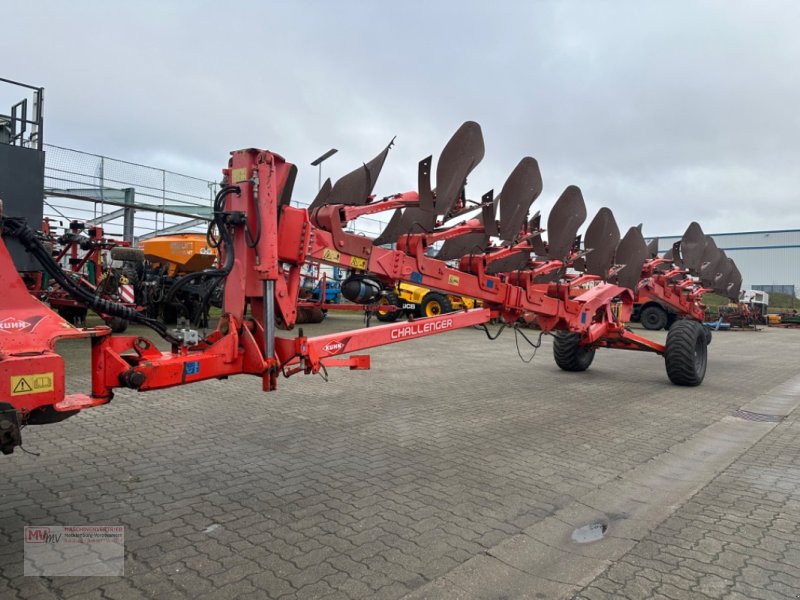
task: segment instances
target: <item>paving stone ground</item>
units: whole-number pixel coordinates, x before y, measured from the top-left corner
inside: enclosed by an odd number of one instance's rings
[[[780,424],[628,553],[575,597],[581,600],[619,598],[708,598],[732,600],[759,599],[795,599],[800,597],[800,416],[796,411]]]
[[[653,458],[739,408],[752,397],[799,373],[800,331],[724,332],[714,336],[707,379],[700,388],[677,388],[668,382],[661,358],[644,353],[600,350],[590,371],[580,374],[563,373],[553,364],[548,337],[531,365],[520,362],[511,331],[492,343],[479,331],[465,330],[373,350],[371,372],[332,371],[328,384],[319,377],[297,376],[280,382],[279,392],[264,395],[257,379],[241,377],[143,394],[122,390],[113,402],[54,425],[23,430],[25,445],[39,457],[18,452],[0,461],[0,598],[399,598],[440,577],[589,492]],[[673,574],[666,553],[678,544],[680,560],[694,559],[690,589],[713,590],[731,569],[730,590],[752,597],[785,591],[796,581],[800,532],[788,524],[797,522],[798,478],[796,420],[788,419],[616,564],[581,593],[588,598],[600,595],[638,597],[629,571],[640,572],[639,557]],[[35,578],[22,576],[23,525],[125,525],[126,576],[115,578]],[[88,352],[79,345],[66,345],[69,391],[88,390]],[[304,328],[308,334],[358,326],[356,317],[336,315],[320,326]],[[731,538],[716,539],[712,534],[718,523]],[[749,561],[734,570],[737,551]],[[674,590],[659,578],[660,589],[669,597]]]

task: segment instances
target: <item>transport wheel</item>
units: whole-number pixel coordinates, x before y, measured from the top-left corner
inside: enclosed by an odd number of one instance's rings
[[[140,249],[136,248],[122,247],[115,247],[110,250],[110,253],[112,260],[116,260],[124,262],[129,262],[139,264],[144,262],[145,258],[144,252]]]
[[[580,345],[581,336],[577,333],[559,331],[553,332],[553,351],[556,364],[564,371],[578,372],[585,371],[592,364],[595,353],[595,349]]]
[[[401,304],[400,300],[397,294],[388,290],[379,298],[377,302],[379,306],[387,306],[391,305],[399,307]],[[376,314],[376,318],[382,322],[394,322],[401,316],[402,312],[401,310],[389,311],[381,311],[379,308]]]
[[[127,328],[129,323],[126,319],[119,317],[113,317],[106,320],[106,324],[110,327],[113,333],[121,333],[125,332]]]
[[[703,328],[706,339],[706,344],[708,347],[711,343],[712,339],[712,332],[710,328],[704,326]]]
[[[666,370],[669,378],[672,383],[683,386],[698,386],[703,380],[705,375],[707,363],[707,336],[701,323],[692,320],[684,319],[675,322],[668,332],[664,354]]]
[[[668,323],[668,315],[666,311],[658,306],[652,305],[645,308],[641,311],[640,320],[641,323],[644,328],[650,330],[660,330],[666,328]]]
[[[452,312],[453,311],[451,301],[445,296],[435,292],[430,292],[424,297],[421,306],[421,312],[424,317],[430,317]]]

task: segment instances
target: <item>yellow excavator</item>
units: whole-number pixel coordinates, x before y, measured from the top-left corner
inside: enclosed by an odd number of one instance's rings
[[[384,322],[391,322],[397,320],[401,314],[410,312],[417,317],[430,317],[459,310],[476,308],[477,300],[468,297],[441,293],[425,287],[404,283],[400,283],[392,290],[385,290],[378,301],[379,305],[393,305],[404,309],[399,311],[377,311],[377,319]]]

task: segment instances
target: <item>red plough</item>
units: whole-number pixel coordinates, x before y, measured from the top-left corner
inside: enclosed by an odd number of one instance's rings
[[[554,334],[555,361],[567,371],[588,369],[597,347],[652,351],[664,355],[669,378],[679,385],[699,385],[706,370],[706,337],[694,313],[702,291],[694,287],[691,268],[714,270],[706,261],[690,266],[697,256],[693,238],[675,259],[651,259],[638,228],[631,228],[621,241],[610,211],[603,209],[589,227],[583,249],[577,234],[587,215],[580,189],[570,185],[549,214],[546,243],[538,214],[529,220],[529,209],[544,187],[536,160],[524,157],[507,179],[497,197],[490,190],[476,203],[466,198],[466,179],[482,158],[484,150],[480,126],[467,121],[447,143],[436,165],[436,188],[431,187],[432,156],[419,164],[417,190],[377,199],[372,191],[390,148],[333,184],[328,180],[307,210],[290,206],[296,168],[274,152],[251,149],[234,152],[224,173],[225,185],[215,200],[213,227],[219,237],[221,267],[208,275],[225,279],[224,312],[213,334],[203,337],[197,330],[172,330],[130,308],[87,296],[68,281],[59,284],[96,311],[149,326],[171,344],[171,351],[161,352],[151,341],[139,336],[111,336],[108,328],[76,329],[26,293],[4,246],[0,243],[0,281],[13,291],[0,309],[0,446],[7,454],[18,444],[21,425],[56,421],[88,407],[110,401],[117,387],[146,391],[244,373],[262,377],[264,391],[276,390],[278,375],[325,372],[329,367],[369,368],[369,357],[354,352],[498,320],[507,328],[535,319],[543,332]],[[303,265],[308,261],[338,266],[379,280],[387,286],[405,282],[481,300],[482,308],[315,337],[283,337],[277,333],[295,326]],[[626,327],[640,284],[674,296],[687,318],[675,323],[664,346],[636,334]],[[67,336],[92,336],[92,394],[64,396],[63,363],[54,351],[55,339]],[[16,237],[49,271],[58,268],[25,222],[7,215],[3,220],[4,235]],[[374,240],[345,231],[346,224],[360,216],[392,211],[388,227]]]

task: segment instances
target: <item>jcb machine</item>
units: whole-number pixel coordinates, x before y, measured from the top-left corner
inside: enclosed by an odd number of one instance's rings
[[[582,248],[575,240],[587,213],[580,190],[571,185],[560,196],[548,218],[546,243],[536,223],[528,221],[529,208],[543,190],[537,160],[524,157],[503,184],[498,201],[490,190],[473,203],[465,188],[467,178],[485,154],[479,124],[467,121],[447,143],[436,163],[434,192],[432,156],[418,163],[417,189],[378,198],[372,192],[390,147],[334,184],[327,180],[308,209],[291,206],[296,167],[274,152],[252,148],[233,152],[223,175],[225,184],[214,200],[214,226],[222,262],[205,276],[224,283],[224,310],[215,330],[207,336],[191,329],[170,330],[160,321],[91,296],[62,276],[62,286],[97,310],[146,325],[171,345],[166,353],[143,335],[112,335],[108,327],[75,328],[28,294],[4,246],[0,244],[0,283],[5,291],[0,309],[0,448],[8,454],[19,444],[22,425],[55,422],[111,400],[118,388],[147,391],[246,374],[261,378],[264,392],[276,390],[279,376],[327,372],[329,368],[369,369],[370,360],[362,350],[474,326],[485,327],[492,319],[501,322],[500,329],[516,329],[520,320],[536,319],[543,333],[553,334],[555,362],[566,371],[586,371],[600,347],[647,351],[664,356],[668,378],[677,385],[699,386],[706,373],[707,344],[701,323],[689,316],[674,323],[664,345],[635,334],[626,327],[643,271],[652,268],[649,286],[663,288],[689,305],[697,302],[704,289],[694,281],[706,267],[707,241],[698,226],[692,225],[679,249],[681,266],[671,259],[650,259],[639,228],[630,228],[622,238],[609,210],[603,208],[588,226]],[[356,270],[364,276],[353,283],[368,297],[375,281],[375,295],[402,282],[482,301],[482,307],[313,337],[287,334],[295,325],[302,267],[309,260]],[[58,339],[89,337],[92,351],[91,389],[85,393],[65,395],[63,359],[54,350]],[[4,214],[2,227],[5,238],[15,240],[56,278],[61,273],[24,219]],[[375,240],[347,231],[349,221],[380,212],[393,214],[386,229]],[[741,279],[731,261],[724,259],[725,268],[709,276],[714,285],[737,299]],[[428,248],[443,241],[435,257],[427,255]],[[589,290],[581,287],[590,280],[598,283]],[[575,260],[583,270],[574,273]]]
[[[377,301],[380,306],[393,306],[399,309],[394,311],[382,310],[377,311],[377,319],[384,322],[394,322],[404,314],[409,314],[416,317],[430,317],[453,312],[459,310],[472,309],[477,306],[475,299],[453,294],[444,294],[426,287],[404,283],[399,283],[395,288],[387,290]]]

